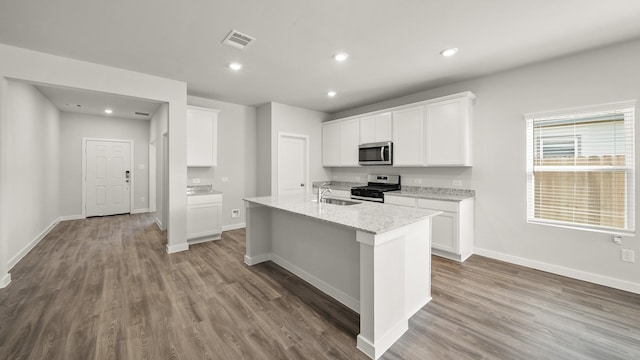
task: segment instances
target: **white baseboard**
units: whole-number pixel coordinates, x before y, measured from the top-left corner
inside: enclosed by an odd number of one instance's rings
[[[408,329],[408,322],[407,319],[400,321],[396,324],[377,340],[375,346],[371,341],[360,334],[357,337],[357,348],[373,359],[377,359],[389,349]]]
[[[171,247],[168,243],[166,246],[166,250],[168,254],[177,253],[177,252],[186,251],[189,249],[189,244],[187,243],[183,243],[185,244],[172,245]]]
[[[131,211],[130,210],[130,214],[133,214],[146,213],[150,212],[149,208],[143,208],[141,209],[135,209]]]
[[[9,260],[8,265],[8,269],[10,270],[25,256],[57,225],[59,224],[60,220],[58,217],[52,223],[39,234],[28,244],[19,252],[15,256]]]
[[[61,216],[57,219],[60,221],[64,221],[77,220],[83,219],[87,218],[80,214],[78,215],[71,215]]]
[[[638,294],[640,294],[640,283],[635,283],[586,272],[569,268],[515,256],[480,248],[475,248],[475,254],[515,264],[543,271],[563,276],[613,288]]]
[[[165,228],[164,228],[162,223],[159,218],[156,217],[155,220],[155,222],[160,230],[165,230]]]
[[[11,275],[10,273],[6,273],[0,280],[0,288],[4,288],[9,285],[9,284],[11,281]]]
[[[246,255],[244,257],[244,261],[247,265],[251,266],[264,262],[269,261],[271,258],[271,254],[261,254],[263,255],[259,255],[251,257],[250,257]]]
[[[360,302],[342,291],[337,289],[300,268],[277,255],[271,253],[271,261],[279,265],[328,295],[337,300],[357,313],[360,313]]]
[[[222,227],[222,231],[229,231],[237,229],[245,228],[246,227],[246,223],[242,222],[244,223],[239,223],[227,225],[223,225]]]

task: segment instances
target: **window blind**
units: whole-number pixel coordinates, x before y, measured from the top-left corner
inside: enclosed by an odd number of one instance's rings
[[[525,115],[527,125],[527,221],[597,231],[617,233],[631,233],[635,230],[634,217],[634,163],[634,118],[635,100],[560,111],[530,114]]]

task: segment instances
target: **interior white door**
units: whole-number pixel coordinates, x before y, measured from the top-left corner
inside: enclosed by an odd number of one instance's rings
[[[278,159],[278,195],[302,194],[307,191],[307,137],[300,135],[293,135],[279,134]]]
[[[121,141],[86,140],[86,188],[85,205],[87,217],[130,213],[131,199],[130,193],[131,177],[131,142]]]

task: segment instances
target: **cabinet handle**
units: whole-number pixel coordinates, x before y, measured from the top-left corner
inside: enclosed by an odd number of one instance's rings
[[[381,153],[381,160],[384,161],[385,161],[384,150],[384,146],[382,146],[380,151]]]

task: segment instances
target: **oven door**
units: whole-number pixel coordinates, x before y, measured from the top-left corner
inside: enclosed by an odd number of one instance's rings
[[[393,150],[392,142],[382,142],[380,143],[372,143],[359,145],[359,165],[392,165],[392,148]]]

